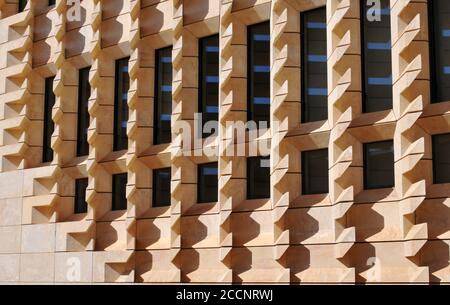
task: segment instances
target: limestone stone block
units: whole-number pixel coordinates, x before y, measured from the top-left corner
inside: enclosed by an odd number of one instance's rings
[[[8,226],[6,227],[0,227],[0,253],[14,253],[16,254],[21,252],[20,248],[21,232],[21,226]]]
[[[19,274],[20,260],[20,254],[0,254],[0,282],[10,283],[8,282],[14,283],[19,281],[19,277],[20,273]]]
[[[16,225],[21,224],[22,199],[18,197],[19,198],[15,198],[5,199],[0,200],[0,226]]]
[[[36,225],[28,225],[22,226],[21,252],[25,253],[47,253],[55,251],[55,224],[40,224]]]
[[[49,283],[54,281],[54,267],[55,253],[34,253],[32,254],[22,254],[20,258],[20,277],[21,281],[26,282],[35,283]]]

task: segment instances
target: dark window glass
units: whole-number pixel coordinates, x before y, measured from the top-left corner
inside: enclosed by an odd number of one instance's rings
[[[155,81],[156,87],[155,105],[154,114],[155,112],[154,123],[154,144],[171,143],[171,125],[172,103],[172,47],[162,49],[156,50],[156,76]]]
[[[393,141],[385,141],[383,142],[379,142],[364,144],[364,179],[365,189],[372,189],[393,187],[395,183],[394,180],[394,162]]]
[[[18,5],[18,10],[19,12],[23,12],[24,11],[28,1],[26,0],[19,0]],[[56,1],[57,0],[48,0],[48,6],[55,5]]]
[[[153,201],[152,205],[155,207],[170,206],[171,200],[171,168],[164,168],[162,169],[157,169],[153,170]]]
[[[47,162],[51,162],[53,159],[53,151],[51,145],[51,141],[52,135],[54,131],[54,124],[52,116],[52,110],[55,103],[55,96],[53,90],[53,86],[54,76],[49,78],[45,79],[45,90],[44,113],[44,117],[43,148],[43,158],[42,156],[43,163]]]
[[[450,183],[450,134],[445,134],[443,135],[437,135],[433,136],[433,156],[434,178],[434,184]]]
[[[127,182],[127,173],[124,173],[120,174],[116,174],[112,176],[112,184],[113,182],[112,191],[112,209],[113,211],[120,210],[126,210],[127,208],[126,188]]]
[[[328,149],[321,149],[323,150],[308,151],[302,152],[302,192],[304,195],[313,194],[321,194],[328,193],[329,189],[328,172]]]
[[[79,70],[79,76],[78,99],[78,111],[77,134],[77,156],[83,156],[89,154],[89,145],[87,140],[88,128],[89,128],[90,118],[88,110],[88,105],[91,92],[91,89],[89,81],[89,75],[90,67]]]
[[[24,11],[28,1],[26,0],[19,0],[18,5],[18,12],[22,12]]]
[[[115,76],[115,93],[114,116],[114,151],[123,150],[128,148],[127,128],[128,114],[128,99],[129,81],[128,66],[129,58],[124,58],[116,61]]]
[[[381,0],[381,11],[375,11],[375,15],[380,14],[381,21],[372,19],[376,17],[373,12],[374,6],[370,1],[362,1],[362,36],[363,52],[362,56],[363,64],[363,112],[373,112],[387,110],[392,108],[392,88],[393,84],[392,77],[391,49],[392,45],[391,40],[390,13],[390,0]]]
[[[208,164],[204,164],[198,165],[198,203],[203,203],[218,202],[218,163],[210,163]]]
[[[219,36],[217,35],[212,36],[200,39],[200,72],[200,103],[199,108],[202,113],[202,130],[206,122],[213,121],[218,121],[219,107]],[[203,137],[211,136],[212,132],[210,133],[202,133]]]
[[[450,101],[450,1],[446,0],[433,0],[428,2],[429,6],[430,36],[430,42],[431,50],[430,54],[431,62],[430,66],[431,72],[431,94],[432,102],[436,103]]]
[[[77,214],[86,213],[87,211],[86,195],[86,191],[88,184],[88,178],[84,178],[80,179],[76,179],[75,182],[75,196],[74,213]]]
[[[270,198],[270,157],[252,157],[247,159],[247,199],[255,199]]]
[[[267,122],[267,126],[270,126],[270,22],[259,23],[248,27],[248,121],[252,120],[258,123],[262,121]]]
[[[328,115],[327,110],[328,91],[327,86],[327,45],[326,22],[326,8],[321,8],[301,13],[302,29],[301,35],[302,41],[302,122],[309,122],[326,120]]]

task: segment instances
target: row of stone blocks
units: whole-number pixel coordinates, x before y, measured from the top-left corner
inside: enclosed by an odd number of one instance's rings
[[[83,0],[80,21],[70,21],[65,0],[57,0],[54,7],[47,7],[38,0],[30,0],[24,12],[12,16],[6,1],[0,1],[0,98],[1,102],[0,253],[0,282],[197,282],[448,282],[449,186],[432,185],[431,152],[431,135],[450,131],[449,104],[430,105],[428,60],[427,1],[391,0],[393,54],[394,106],[393,111],[371,114],[361,114],[361,88],[360,11],[358,1],[254,0]],[[183,134],[175,128],[177,123],[192,123],[197,104],[198,37],[220,33],[220,126],[226,128],[226,122],[246,120],[246,26],[270,19],[272,32],[272,95],[271,118],[275,124],[253,143],[271,144],[271,199],[255,201],[245,200],[245,157],[222,154],[234,140],[225,133],[209,145],[218,149],[218,156],[189,157],[182,154]],[[300,126],[300,11],[327,5],[329,97],[329,120]],[[173,44],[173,140],[170,145],[152,146],[152,115],[154,67],[154,50]],[[364,191],[362,185],[362,142],[395,139],[396,187],[388,190]],[[130,89],[128,94],[129,118],[127,127],[129,150],[112,152],[114,60],[129,56]],[[327,147],[330,152],[330,191],[329,195],[301,196],[300,152]],[[91,95],[89,105],[91,119],[88,137],[90,152],[88,157],[76,157],[77,69],[90,66]],[[41,164],[44,77],[56,75],[54,85],[56,100],[52,115],[56,127],[51,140],[55,159],[49,164]],[[219,162],[219,202],[204,206],[196,206],[196,163]],[[172,205],[166,208],[151,209],[151,168],[172,167]],[[111,212],[111,174],[128,172],[127,211]],[[73,216],[74,178],[89,177],[87,200],[89,207],[87,215]]]

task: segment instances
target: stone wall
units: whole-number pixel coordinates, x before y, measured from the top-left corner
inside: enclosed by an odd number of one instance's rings
[[[362,114],[360,12],[358,0],[82,0],[80,21],[68,21],[66,0],[57,0],[55,6],[47,7],[39,0],[30,0],[24,12],[14,15],[15,0],[0,0],[0,283],[63,283],[73,280],[72,269],[79,266],[79,281],[86,283],[121,282],[319,283],[334,282],[450,282],[450,185],[432,185],[431,135],[450,132],[450,103],[430,104],[427,1],[391,0],[391,9],[394,107],[390,111]],[[246,72],[247,42],[246,25],[271,20],[272,72],[272,95],[271,120],[278,123],[248,145],[271,143],[271,198],[267,200],[246,200],[245,156],[230,157],[222,153],[232,140],[224,133],[209,144],[220,152],[217,157],[180,155],[182,136],[174,127],[171,145],[152,146],[155,49],[173,45],[173,103],[172,122],[192,122],[198,103],[198,39],[213,34],[220,34],[220,126],[224,129],[227,121],[246,120]],[[300,125],[301,109],[300,12],[327,4],[329,120]],[[394,139],[396,188],[371,191],[363,190],[362,143]],[[112,150],[114,87],[114,60],[128,56],[130,77],[128,134],[129,150],[116,152]],[[327,195],[301,195],[300,152],[329,147],[330,191]],[[90,152],[88,157],[76,157],[76,137],[78,69],[90,66],[91,93],[89,108],[91,119],[88,136]],[[55,75],[54,90],[56,101],[52,115],[56,126],[51,140],[55,158],[51,163],[41,164],[42,147],[44,78]],[[219,162],[219,202],[200,206],[196,204],[196,164]],[[172,167],[171,207],[152,208],[151,169]],[[127,172],[127,211],[111,211],[111,175]],[[87,214],[73,215],[74,179],[89,177]]]

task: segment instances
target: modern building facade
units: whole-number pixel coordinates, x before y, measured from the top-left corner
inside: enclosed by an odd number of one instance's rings
[[[449,0],[382,0],[376,1],[329,0],[83,0],[67,6],[65,0],[0,0],[0,283],[111,283],[115,282],[142,283],[449,283],[450,279],[450,7]],[[236,126],[251,122],[243,132]]]

